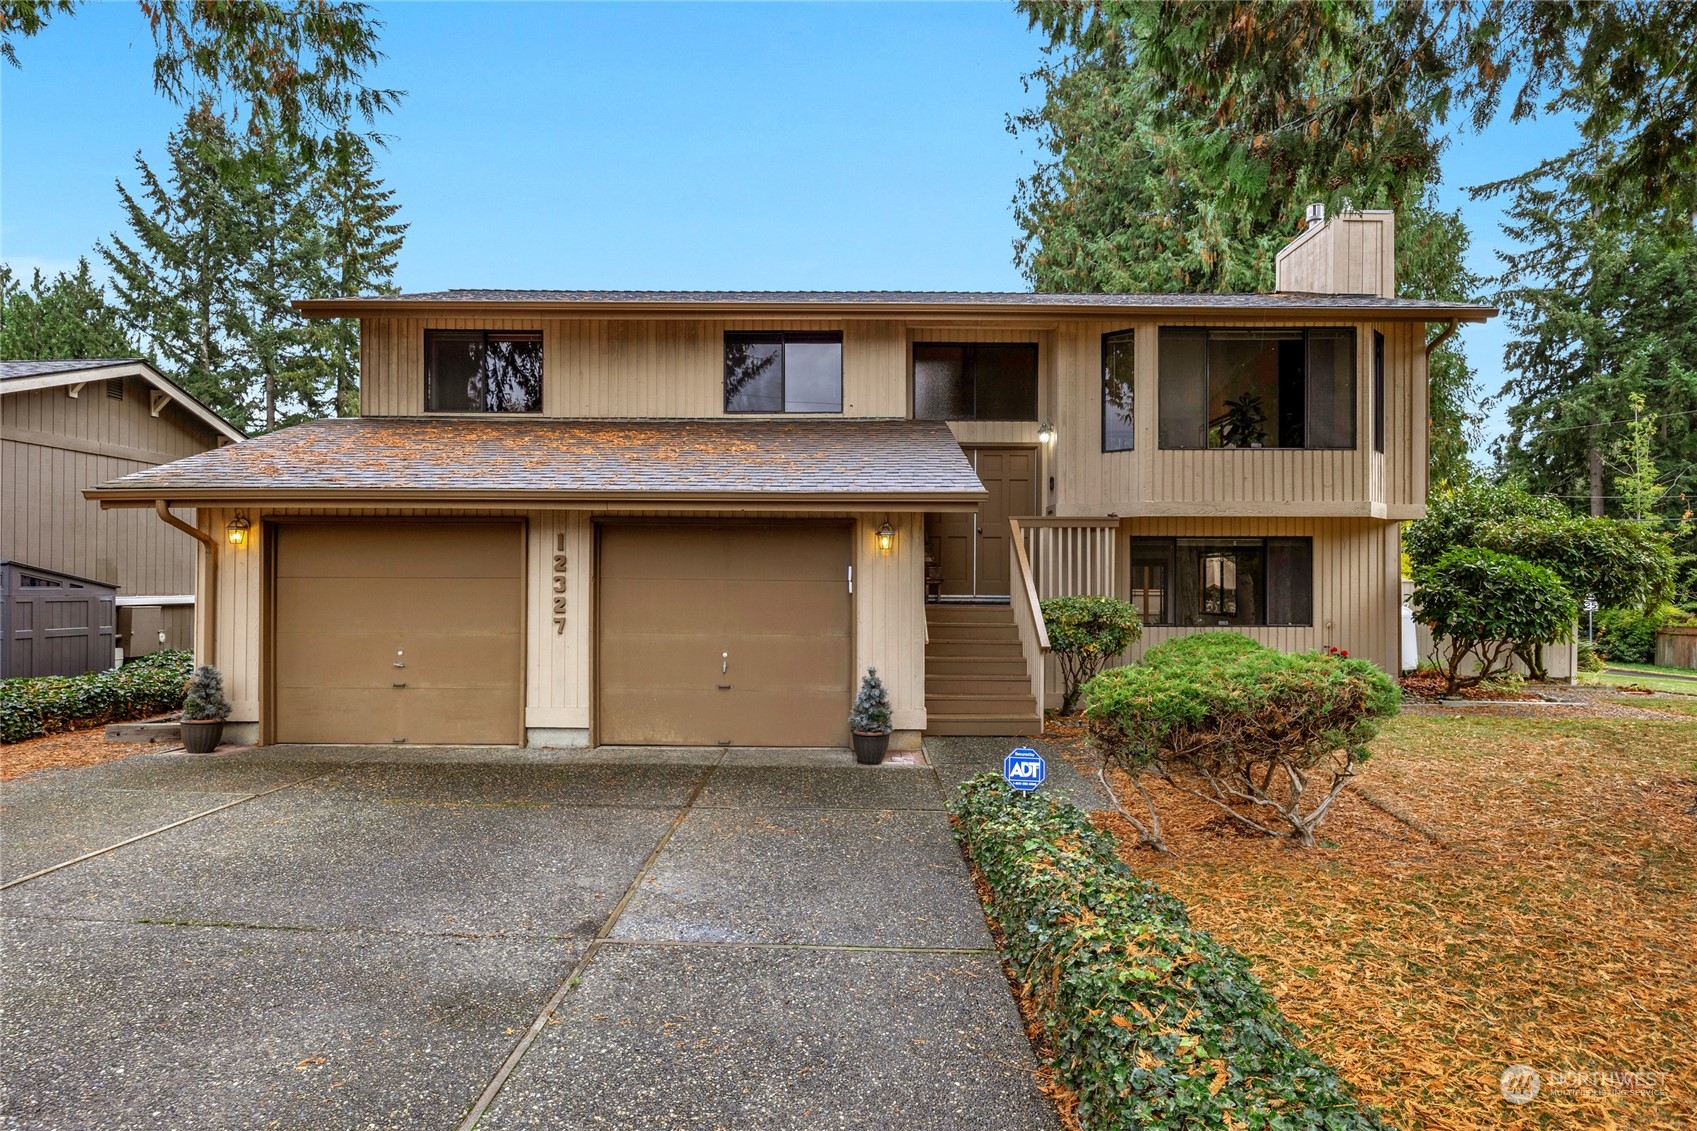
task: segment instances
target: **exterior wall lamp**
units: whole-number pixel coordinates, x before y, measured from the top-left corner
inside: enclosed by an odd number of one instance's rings
[[[890,522],[886,519],[876,530],[876,539],[879,551],[884,554],[888,554],[892,551],[895,541],[895,532]]]
[[[251,521],[244,515],[239,513],[226,524],[226,537],[229,544],[236,547],[241,547],[246,545],[251,527]]]
[[[1041,423],[1037,433],[1037,437],[1040,443],[1047,445],[1053,442],[1056,437],[1056,429],[1054,425],[1051,421],[1046,420]]]

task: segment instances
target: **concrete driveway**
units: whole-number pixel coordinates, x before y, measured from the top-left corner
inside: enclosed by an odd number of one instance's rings
[[[0,785],[0,991],[0,1125],[9,1128],[621,1128],[1053,1128],[1056,1119],[1034,1084],[1035,1064],[942,808],[943,786],[998,762],[1006,742],[961,739],[932,750],[937,767],[855,767],[844,751],[611,750],[586,753],[273,747],[211,756],[152,755]]]

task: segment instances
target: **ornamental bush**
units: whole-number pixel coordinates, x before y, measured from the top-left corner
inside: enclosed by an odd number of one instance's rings
[[[1515,655],[1533,655],[1538,646],[1565,638],[1575,628],[1578,607],[1568,588],[1551,569],[1489,549],[1461,547],[1447,552],[1433,564],[1417,568],[1411,601],[1415,615],[1431,627],[1448,693],[1484,681],[1508,671]],[[1470,657],[1477,667],[1470,674],[1462,672]]]
[[[1656,634],[1663,628],[1692,622],[1691,615],[1673,605],[1663,605],[1650,612],[1634,609],[1608,609],[1598,613],[1595,620],[1597,641],[1596,648],[1602,658],[1618,663],[1654,664],[1655,658]]]
[[[1288,835],[1309,846],[1339,793],[1369,756],[1367,745],[1399,709],[1400,691],[1388,677],[1368,662],[1314,652],[1287,655],[1238,634],[1210,632],[1179,638],[1150,651],[1141,664],[1101,673],[1084,689],[1085,715],[1091,746],[1099,758],[1133,776],[1149,771],[1172,786],[1215,805],[1244,826],[1268,835]],[[1158,844],[1158,823],[1150,809],[1156,836],[1144,838]]]
[[[851,707],[850,724],[851,730],[864,734],[890,734],[892,729],[892,706],[885,687],[875,668],[871,668],[863,678],[856,698]]]
[[[1115,598],[1099,596],[1075,596],[1048,599],[1040,604],[1053,655],[1057,658],[1065,682],[1061,714],[1070,714],[1076,705],[1082,685],[1100,671],[1109,659],[1119,654],[1140,638],[1142,626],[1135,607]]]
[[[233,709],[224,694],[222,677],[217,669],[209,665],[203,665],[195,669],[185,691],[182,707],[182,715],[185,720],[226,720]]]
[[[127,663],[119,670],[88,673],[72,677],[17,678],[0,681],[0,743],[12,743],[70,729],[149,716],[178,709],[192,668],[192,654],[186,651],[160,651]]]
[[[1386,1126],[1330,1067],[1301,1046],[1302,1034],[1284,1018],[1241,954],[1192,926],[1182,904],[1132,873],[1117,856],[1115,841],[1073,805],[1016,792],[992,774],[965,782],[952,808],[956,832],[989,892],[986,911],[1001,933],[1003,958],[1033,1007],[1053,1052],[1055,1078],[1079,1097],[1079,1123],[1088,1131],[1324,1128],[1330,1131],[1383,1131]]]

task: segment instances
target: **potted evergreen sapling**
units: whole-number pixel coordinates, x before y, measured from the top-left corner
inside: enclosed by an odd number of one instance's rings
[[[877,765],[883,761],[888,747],[891,730],[891,703],[884,685],[872,667],[863,679],[850,716],[853,746],[857,762],[866,765]]]
[[[231,706],[224,694],[220,672],[212,666],[202,665],[195,670],[187,685],[182,709],[181,730],[185,751],[194,754],[209,753],[217,747],[221,739],[224,723],[231,711]]]

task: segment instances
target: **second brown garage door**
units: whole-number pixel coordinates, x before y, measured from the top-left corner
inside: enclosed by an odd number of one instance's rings
[[[849,527],[791,523],[766,525],[605,525],[600,532],[599,585],[599,741],[606,744],[794,746],[845,746],[852,663]]]
[[[515,523],[358,523],[278,524],[275,535],[273,586],[273,741],[307,743],[517,744],[522,742],[523,586],[522,527]]]

